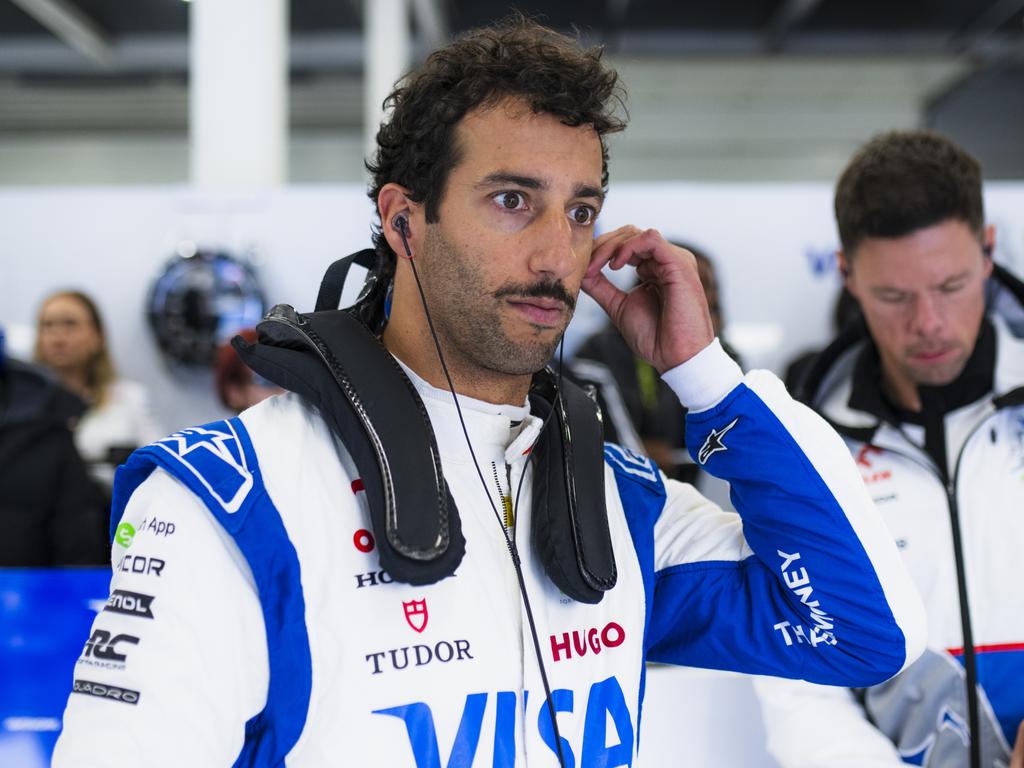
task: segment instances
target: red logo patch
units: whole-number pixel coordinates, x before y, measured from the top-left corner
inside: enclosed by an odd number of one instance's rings
[[[402,603],[406,620],[412,629],[419,633],[424,631],[428,622],[428,612],[425,599],[423,600],[414,600]]]
[[[362,491],[365,491],[365,486],[363,481],[361,478],[357,478],[351,482],[351,488],[354,495]]]
[[[856,463],[860,466],[869,468],[872,466],[868,456],[870,454],[881,454],[882,450],[876,447],[869,445],[864,445],[859,451],[856,457]]]
[[[371,552],[375,546],[374,536],[367,529],[358,529],[353,536],[353,541],[354,545],[360,552],[367,553]]]

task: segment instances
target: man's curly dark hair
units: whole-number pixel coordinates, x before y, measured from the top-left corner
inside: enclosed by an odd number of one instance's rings
[[[608,184],[608,153],[604,135],[624,130],[624,95],[616,72],[602,62],[602,47],[583,48],[574,40],[517,14],[489,27],[474,30],[431,54],[422,66],[406,75],[384,102],[385,110],[393,110],[378,131],[376,157],[365,165],[373,177],[368,193],[375,207],[380,189],[392,181],[408,189],[411,200],[424,204],[427,223],[439,221],[439,208],[450,173],[460,160],[460,149],[455,135],[456,125],[469,111],[492,106],[509,97],[522,98],[535,113],[555,115],[567,126],[591,125],[602,141],[602,185]],[[374,228],[373,242],[379,257],[391,263],[395,257],[378,224]]]
[[[864,239],[870,237],[897,238],[950,219],[962,221],[981,240],[984,221],[981,168],[976,159],[942,134],[926,130],[888,132],[875,136],[856,153],[841,176],[836,188],[834,207],[842,246],[849,259]]]

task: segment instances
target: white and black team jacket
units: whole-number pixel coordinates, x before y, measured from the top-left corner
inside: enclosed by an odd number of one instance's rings
[[[841,440],[822,420],[790,398],[776,377],[764,372],[742,374],[716,343],[665,377],[689,408],[689,447],[709,471],[730,481],[738,515],[720,510],[689,486],[666,481],[646,458],[607,445],[604,483],[619,582],[596,606],[573,602],[551,585],[530,547],[530,449],[541,423],[524,408],[459,399],[487,488],[478,479],[450,395],[413,378],[433,423],[448,483],[461,514],[467,552],[454,576],[424,588],[395,583],[380,568],[360,483],[346,452],[314,411],[292,394],[273,398],[229,421],[187,429],[137,452],[119,475],[117,495],[124,512],[111,550],[115,571],[108,605],[98,616],[78,663],[53,766],[411,766],[556,766],[556,742],[515,575],[495,512],[527,472],[511,529],[518,538],[566,766],[630,766],[637,760],[646,660],[798,677],[839,685],[870,685],[894,675],[917,657],[924,643],[921,602]]]
[[[826,354],[824,376],[813,386],[816,407],[838,426],[924,600],[928,614],[928,650],[916,664],[886,685],[854,695],[842,689],[758,680],[770,750],[784,768],[894,768],[905,763],[936,768],[962,768],[969,765],[970,731],[965,683],[962,602],[967,602],[976,660],[980,756],[983,768],[1006,767],[1024,712],[1024,619],[1019,582],[1024,520],[1024,287],[1004,273],[983,332],[993,334],[994,357],[983,364],[990,371],[992,387],[984,396],[942,415],[949,475],[945,478],[925,448],[925,427],[909,423],[893,423],[852,405],[857,360],[865,343],[835,345],[835,355]],[[957,512],[967,600],[960,600],[951,513]]]

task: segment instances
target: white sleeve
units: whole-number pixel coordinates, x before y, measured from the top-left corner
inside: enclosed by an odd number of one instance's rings
[[[905,766],[892,742],[866,719],[864,711],[849,689],[769,677],[754,677],[754,687],[760,701],[769,752],[779,763],[780,768],[901,768]]]
[[[196,497],[162,470],[156,470],[135,492],[127,506],[111,555],[114,571],[109,602],[97,616],[74,671],[74,681],[52,763],[55,768],[122,768],[127,765],[144,765],[148,768],[232,765],[243,745],[245,723],[265,705],[269,675],[263,616],[251,574],[235,544]]]

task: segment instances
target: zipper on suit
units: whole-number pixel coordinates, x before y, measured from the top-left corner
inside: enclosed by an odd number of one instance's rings
[[[511,468],[506,462],[505,465],[508,491],[502,488],[499,471],[496,462],[491,462],[492,472],[500,502],[502,522],[506,532],[511,536],[514,530],[515,525],[513,503],[511,496]]]

